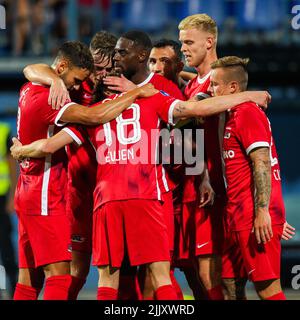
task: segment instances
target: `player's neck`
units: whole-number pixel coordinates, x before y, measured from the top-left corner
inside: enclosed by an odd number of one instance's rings
[[[196,68],[197,72],[199,77],[202,78],[208,74],[211,70],[211,64],[217,60],[217,55],[215,52],[214,54],[207,56],[205,60],[197,67]]]
[[[146,70],[142,70],[131,77],[133,78],[129,79],[135,84],[139,84],[144,82],[148,77],[150,73],[147,69]]]

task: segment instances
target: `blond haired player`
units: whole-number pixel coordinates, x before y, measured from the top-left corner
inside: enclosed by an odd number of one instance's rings
[[[196,176],[185,176],[183,188],[182,231],[183,236],[179,244],[179,258],[186,259],[196,259],[196,267],[198,274],[193,274],[193,270],[184,268],[189,283],[194,283],[199,276],[206,299],[213,300],[223,299],[221,283],[221,257],[223,237],[223,228],[222,223],[223,209],[225,202],[225,189],[223,180],[219,130],[223,131],[219,115],[216,116],[206,117],[201,127],[205,133],[205,148],[207,163],[207,173],[200,179]],[[182,45],[181,51],[183,52],[187,66],[196,68],[197,76],[188,83],[184,92],[187,99],[195,97],[202,99],[211,97],[208,91],[210,82],[211,64],[218,59],[216,50],[218,34],[217,26],[214,20],[206,14],[197,14],[187,17],[179,23],[179,39]],[[193,291],[197,298],[203,298],[196,293],[197,289],[194,285]],[[215,199],[213,203],[213,190],[215,194]],[[199,128],[198,124],[195,128]]]

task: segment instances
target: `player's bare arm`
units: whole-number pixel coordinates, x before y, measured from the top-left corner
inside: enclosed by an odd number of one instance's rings
[[[271,189],[271,162],[270,157],[269,148],[258,148],[250,153],[250,157],[252,162],[253,170],[253,174],[255,193],[255,218],[253,227],[253,231],[255,234],[258,243],[265,243],[268,241],[270,241],[273,235],[272,231],[271,218],[269,212],[269,208]]]
[[[61,148],[73,142],[73,138],[67,133],[62,130],[50,138],[37,140],[28,145],[24,145],[16,138],[12,138],[13,144],[10,149],[12,155],[14,159],[20,161],[26,158],[42,158],[50,154],[52,154]]]
[[[87,108],[77,104],[73,104],[64,111],[59,121],[65,122],[76,123],[86,125],[96,125],[108,122],[114,119],[118,116],[138,98],[144,98],[149,97],[159,92],[160,91],[156,90],[152,84],[147,84],[141,87],[138,87],[113,100],[107,101],[103,103],[100,103],[91,108]]]
[[[50,86],[50,90],[48,102],[54,109],[58,109],[66,104],[66,102],[71,100],[67,89],[63,81],[56,73],[53,68],[46,64],[33,64],[25,67],[23,71],[25,78],[31,82],[35,82]]]
[[[179,74],[179,75],[183,80],[188,81],[193,80],[196,76],[197,78],[197,74],[192,72],[182,71]]]
[[[234,106],[250,101],[251,101],[266,108],[271,99],[271,97],[269,93],[265,91],[247,91],[229,95],[219,96],[199,101],[179,101],[175,106],[173,113],[173,117],[176,119],[181,119],[193,117],[205,117],[210,116],[214,114],[220,113],[229,109]]]

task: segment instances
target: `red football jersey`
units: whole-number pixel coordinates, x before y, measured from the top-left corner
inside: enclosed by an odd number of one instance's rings
[[[15,195],[15,206],[17,211],[21,211],[27,214],[40,215],[65,214],[65,193],[67,181],[67,159],[65,151],[62,149],[52,155],[39,159],[32,158],[23,160],[20,165],[20,174]],[[68,103],[60,110],[55,110],[48,104],[49,88],[38,84],[30,83],[26,83],[22,88],[20,93],[17,125],[18,137],[22,144],[29,144],[36,140],[48,138],[59,131],[58,123],[63,111],[74,103]],[[80,144],[80,138],[76,139]]]
[[[96,158],[96,153],[94,148],[90,142],[88,135],[86,132],[84,127],[81,127],[79,136],[83,142],[79,147],[72,143],[66,147],[68,158],[68,204],[67,209],[72,213],[83,214],[84,211],[90,214],[93,212],[93,193],[95,188],[96,182],[97,163]],[[67,130],[72,137],[72,133],[77,131],[69,127],[63,130]]]
[[[182,93],[178,87],[170,80],[169,80],[161,75],[154,73],[150,73],[148,77],[141,83],[137,85],[140,86],[147,84],[148,83],[154,84],[153,85],[157,90],[161,90],[169,94],[170,96],[180,100],[185,100],[185,99]]]
[[[255,104],[250,102],[232,108],[226,124],[223,142],[223,155],[225,163],[228,203],[226,213],[226,219],[229,230],[236,231],[251,229],[255,218],[254,187],[252,164],[249,155],[252,150],[258,147],[269,147],[272,171],[271,196],[269,210],[273,226],[274,225],[285,223],[285,212],[282,194],[279,163],[276,150],[271,131],[270,123],[264,112]]]
[[[163,200],[162,194],[167,191],[165,184],[162,180],[162,165],[156,164],[158,140],[160,124],[161,120],[172,125],[173,119],[173,110],[178,100],[163,93],[158,93],[152,97],[145,99],[138,99],[120,115],[115,119],[103,125],[88,129],[92,142],[96,150],[97,154],[98,167],[97,172],[97,183],[94,194],[94,199],[95,203],[94,210],[103,204],[109,201],[133,199],[156,199]]]
[[[220,145],[221,136],[219,136],[219,114],[214,116],[206,117],[203,124],[204,132],[204,139],[207,165],[210,177],[210,181],[213,188],[217,195],[224,196],[226,192],[225,190],[222,166],[222,157]],[[198,76],[189,82],[184,93],[186,98],[189,99],[197,95],[206,98],[210,97],[208,90],[210,83],[210,77],[211,71],[207,75],[202,78]],[[199,180],[192,176],[185,176],[184,186],[183,201],[188,202],[196,200],[196,190],[198,187]]]
[[[146,80],[139,84],[137,85],[139,86],[146,85],[144,84],[151,83],[157,90],[161,90],[173,97],[180,100],[185,100],[185,99],[180,89],[174,83],[163,76],[155,73],[150,73]],[[167,168],[162,167],[162,179],[158,180],[164,182],[164,186],[161,186],[162,189],[166,188],[167,191],[173,190],[175,188],[176,184],[172,178],[171,179],[170,174],[168,170],[168,166],[164,166]],[[161,128],[165,128],[167,127],[165,123],[161,123]]]
[[[70,93],[71,100],[82,105],[87,106],[91,105],[93,96],[94,84],[90,78],[87,78],[81,85],[79,89],[80,90],[72,90]]]
[[[79,147],[73,144],[68,145],[66,149],[68,157],[68,208],[75,216],[77,212],[82,215],[83,211],[89,213],[93,212],[93,192],[94,192],[97,167],[96,156],[95,150],[89,140],[88,136],[83,127],[82,126],[81,132],[84,143]],[[93,90],[94,84],[89,78],[83,82],[79,90],[70,92],[72,100],[85,106],[90,106],[93,98]]]

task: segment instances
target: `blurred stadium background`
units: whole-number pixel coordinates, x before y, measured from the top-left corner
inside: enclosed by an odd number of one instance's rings
[[[217,21],[219,27],[218,56],[235,55],[250,58],[250,89],[266,89],[272,94],[273,100],[268,112],[273,128],[273,134],[276,142],[280,160],[284,196],[288,222],[297,228],[296,236],[289,242],[283,242],[282,267],[282,284],[287,288],[291,288],[292,267],[300,263],[300,170],[299,165],[300,153],[299,149],[300,111],[300,30],[292,27],[292,20],[295,16],[291,9],[296,5],[300,5],[300,1],[280,0],[131,0],[0,0],[0,5],[4,6],[6,13],[6,29],[0,29],[0,121],[5,121],[10,123],[15,134],[16,128],[16,117],[19,89],[25,81],[21,70],[29,63],[43,62],[50,63],[57,48],[63,41],[79,39],[88,44],[93,34],[103,28],[118,35],[130,29],[141,29],[149,33],[153,41],[164,37],[178,40],[177,23],[187,15],[203,12],[207,13]],[[86,285],[79,297],[83,299],[94,299],[97,280],[96,270],[93,268]],[[300,299],[300,291],[290,290],[289,298]],[[189,293],[182,275],[178,272],[181,283],[187,295]],[[256,298],[249,286],[249,298]],[[12,217],[16,226],[16,217]],[[16,244],[16,227],[14,238]],[[300,27],[300,16],[298,22]]]

